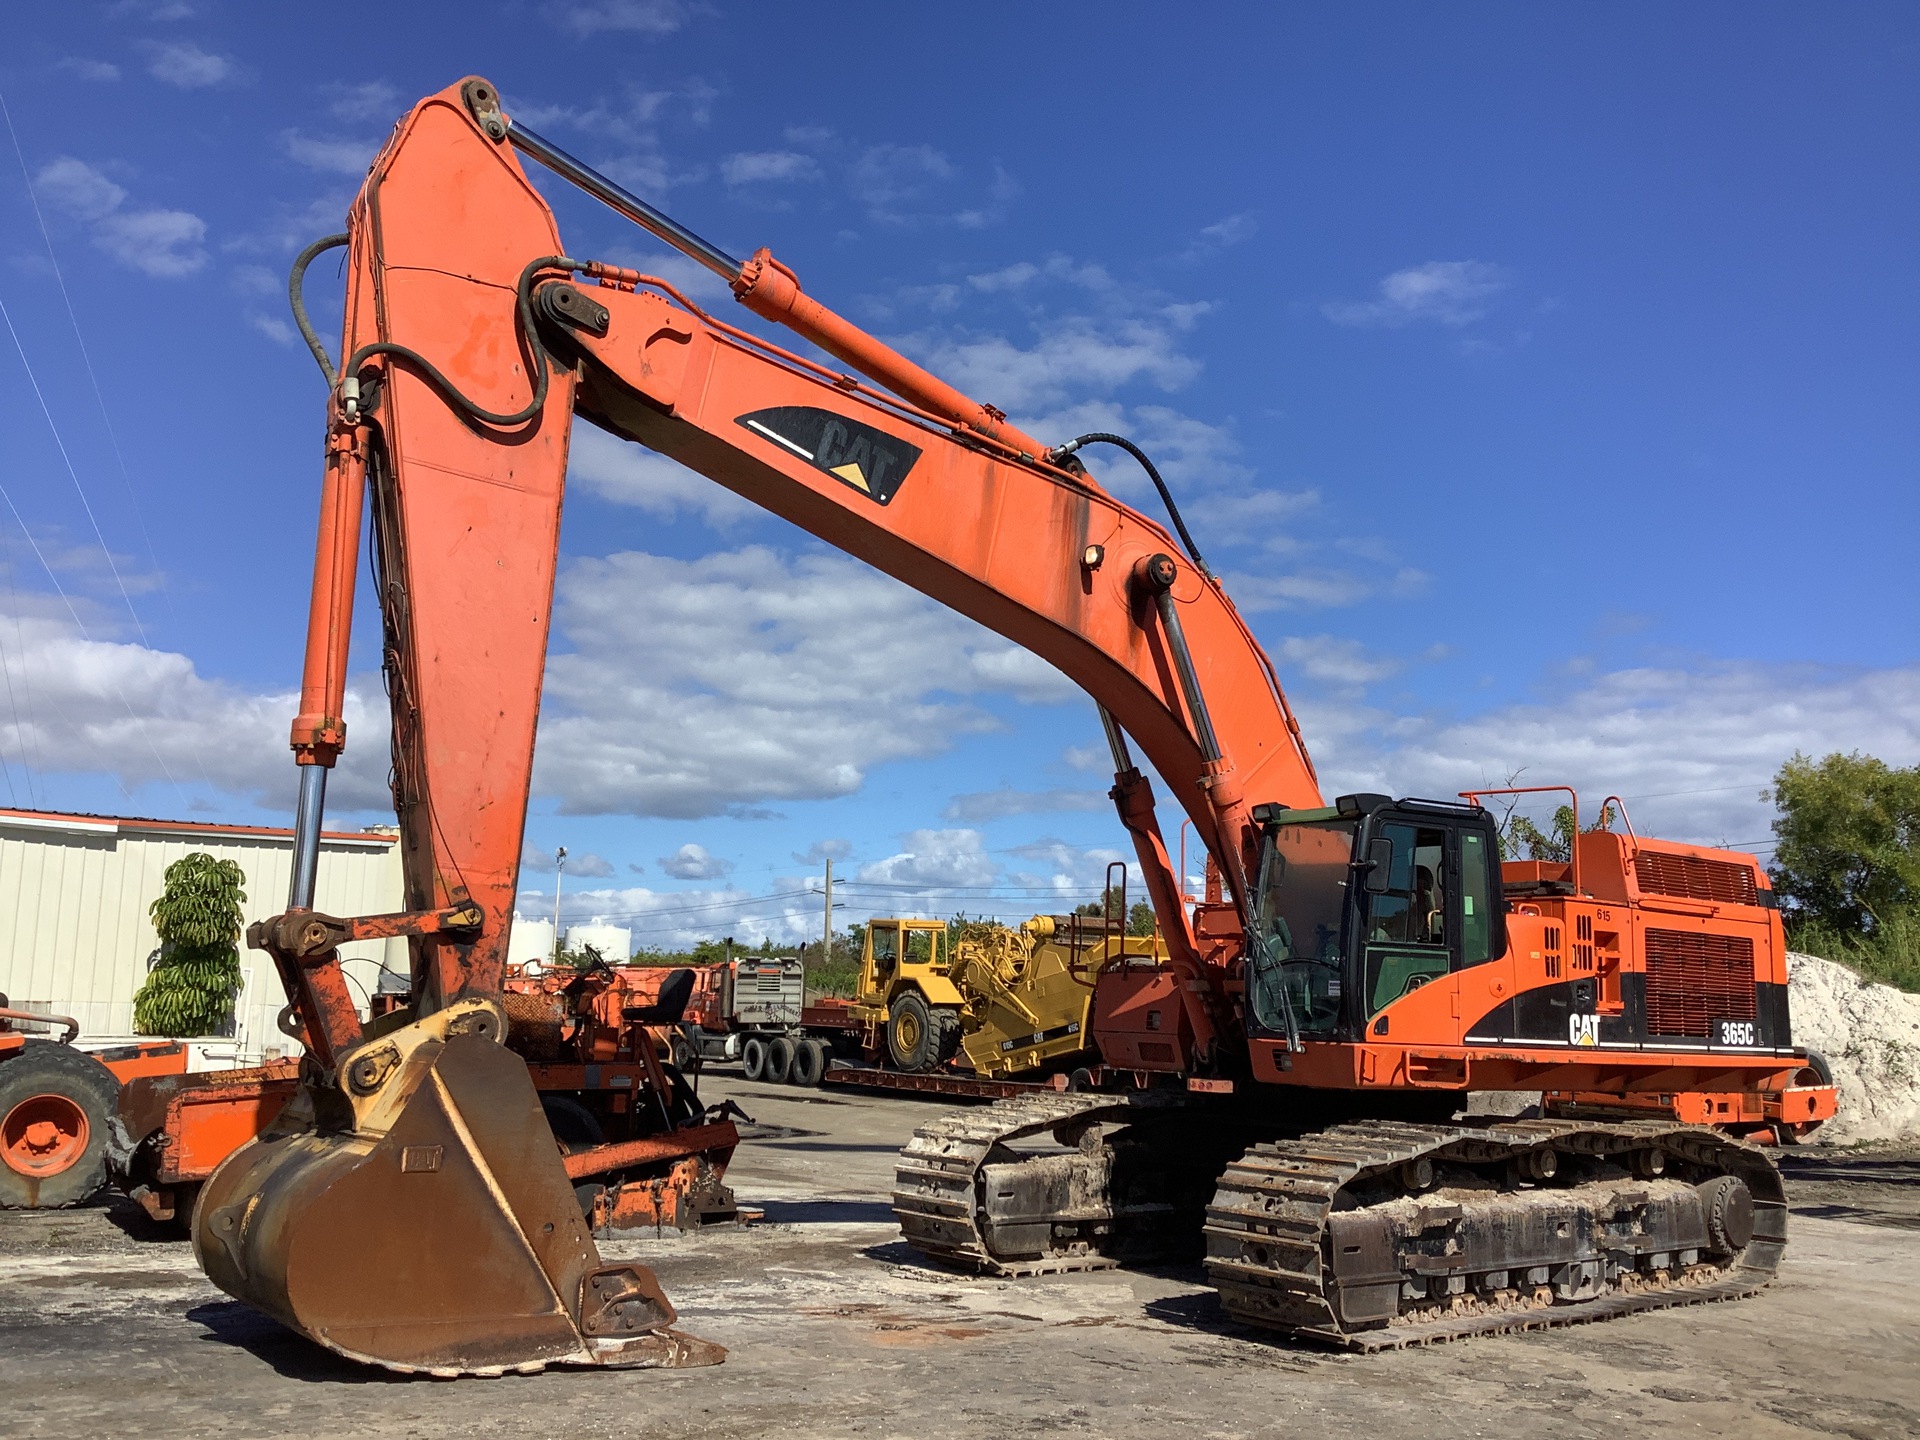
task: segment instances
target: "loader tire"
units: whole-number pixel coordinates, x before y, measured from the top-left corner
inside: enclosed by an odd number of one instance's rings
[[[888,1056],[894,1068],[907,1073],[932,1071],[952,1057],[960,1041],[959,1019],[954,1009],[930,1007],[924,997],[916,992],[908,992],[890,1007],[886,1030]]]
[[[765,1075],[768,1055],[768,1043],[760,1036],[749,1036],[742,1045],[742,1065],[744,1078],[749,1081],[760,1082]]]
[[[83,1203],[107,1184],[107,1163],[113,1146],[119,1084],[113,1073],[93,1057],[54,1041],[29,1041],[17,1054],[0,1062],[0,1209],[58,1208]]]
[[[768,1043],[764,1079],[768,1084],[788,1084],[792,1069],[795,1051],[795,1041],[787,1036],[781,1036]]]
[[[598,1118],[582,1103],[565,1095],[550,1093],[541,1096],[541,1106],[561,1154],[571,1154],[603,1144],[605,1140],[603,1128]]]
[[[828,1062],[828,1048],[824,1042],[814,1038],[805,1038],[795,1046],[789,1080],[795,1085],[811,1088],[819,1086]]]

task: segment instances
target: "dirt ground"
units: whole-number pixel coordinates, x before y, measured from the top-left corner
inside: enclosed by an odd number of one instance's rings
[[[730,1093],[759,1121],[729,1174],[742,1200],[765,1206],[766,1224],[690,1237],[625,1234],[602,1243],[604,1254],[653,1264],[691,1332],[731,1347],[724,1366],[689,1372],[576,1372],[451,1382],[393,1376],[343,1362],[228,1299],[199,1276],[185,1243],[152,1240],[131,1208],[0,1216],[0,1436],[77,1437],[116,1433],[206,1436],[823,1437],[1174,1436],[1575,1437],[1669,1432],[1703,1436],[1828,1435],[1877,1440],[1920,1435],[1920,1150],[1799,1151],[1786,1156],[1794,1209],[1789,1252],[1776,1283],[1755,1299],[1641,1315],[1605,1324],[1356,1358],[1275,1341],[1226,1321],[1196,1267],[998,1282],[926,1268],[899,1242],[887,1204],[894,1150],[934,1106],[888,1097],[767,1087],[710,1074],[708,1098]]]

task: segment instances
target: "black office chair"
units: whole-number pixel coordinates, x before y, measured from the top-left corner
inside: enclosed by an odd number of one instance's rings
[[[652,1004],[624,1007],[621,1014],[626,1022],[648,1025],[673,1025],[679,1023],[693,995],[696,979],[695,972],[690,968],[675,969],[662,984],[656,999]]]

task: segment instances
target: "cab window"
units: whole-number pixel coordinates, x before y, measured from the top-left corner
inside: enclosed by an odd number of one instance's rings
[[[889,970],[895,966],[899,957],[900,933],[897,926],[874,927],[870,932],[874,968],[878,971]]]
[[[907,964],[924,965],[939,962],[938,940],[941,932],[923,929],[912,929],[905,932],[905,952]]]
[[[1461,830],[1461,965],[1468,966],[1486,963],[1494,958],[1494,903],[1491,878],[1494,868],[1489,860],[1487,836],[1476,830]]]
[[[1393,855],[1386,891],[1372,895],[1369,938],[1373,942],[1442,946],[1449,944],[1446,892],[1446,830],[1391,822],[1381,827],[1380,835],[1391,842]]]

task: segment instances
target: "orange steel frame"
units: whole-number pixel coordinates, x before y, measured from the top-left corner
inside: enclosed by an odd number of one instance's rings
[[[1272,664],[1217,581],[1183,558],[1167,530],[1048,456],[1042,446],[800,293],[793,274],[762,250],[733,279],[737,298],[892,392],[774,346],[703,312],[664,281],[612,266],[556,261],[537,284],[569,285],[571,271],[599,280],[583,294],[608,312],[602,334],[578,329],[536,415],[511,427],[483,423],[458,411],[410,360],[379,353],[365,363],[370,410],[356,413],[333,396],[301,711],[291,738],[300,765],[331,765],[345,742],[346,662],[363,507],[373,491],[393,694],[395,791],[409,913],[388,922],[411,935],[416,1003],[422,1012],[501,990],[550,620],[569,428],[575,413],[677,461],[1044,657],[1093,696],[1165,781],[1218,870],[1225,894],[1189,915],[1138,769],[1120,773],[1115,792],[1170,948],[1170,968],[1116,980],[1104,1029],[1121,1037],[1155,1005],[1175,1015],[1173,1064],[1108,1056],[1122,1067],[1216,1074],[1235,1065],[1242,912],[1259,835],[1252,801],[1309,809],[1324,802]],[[498,124],[490,134],[454,86],[421,102],[397,127],[352,209],[343,358],[369,342],[400,342],[427,358],[472,403],[506,415],[531,404],[533,355],[520,329],[515,288],[530,260],[564,255],[553,218]],[[1557,1048],[1473,1045],[1465,1028],[1504,994],[1544,982],[1539,934],[1551,905],[1511,917],[1507,957],[1430,983],[1392,1005],[1392,1043],[1250,1045],[1255,1079],[1344,1089],[1509,1087],[1640,1093],[1789,1087],[1794,1066],[1783,1058],[1639,1051],[1588,1055]],[[919,459],[886,504],[742,425],[742,415],[788,405],[832,412],[919,449]],[[324,1066],[361,1032],[331,950],[281,965]],[[1156,573],[1170,590],[1219,743],[1210,760],[1152,591]],[[1781,964],[1777,918],[1737,921],[1773,927],[1763,951]]]

